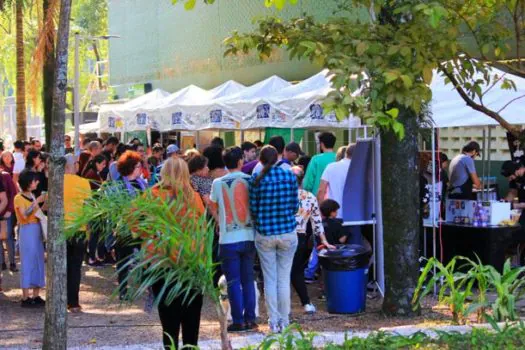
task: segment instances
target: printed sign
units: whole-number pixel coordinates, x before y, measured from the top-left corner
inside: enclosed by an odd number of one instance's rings
[[[171,124],[174,125],[182,125],[182,112],[176,112],[172,114],[171,119]]]
[[[260,104],[262,105],[258,105],[256,109],[257,119],[269,119],[270,117],[270,105],[268,104]]]
[[[210,113],[210,123],[215,124],[220,124],[222,121],[222,110],[212,110]]]
[[[219,127],[233,127],[236,125],[235,124],[234,120],[229,117],[225,115],[223,115],[223,111],[221,110],[214,110],[210,112],[210,123],[215,125]]]
[[[147,114],[145,113],[139,113],[136,115],[136,119],[137,125],[140,125],[145,126],[147,123]]]
[[[323,109],[321,105],[319,104],[314,104],[310,105],[310,118],[313,120],[320,120],[324,119],[323,113]]]

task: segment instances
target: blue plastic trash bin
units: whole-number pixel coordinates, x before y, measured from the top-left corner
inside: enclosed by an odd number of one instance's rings
[[[360,245],[338,245],[336,250],[322,250],[319,254],[319,260],[323,268],[327,309],[328,313],[347,314],[351,314],[364,312],[366,307],[366,290],[368,278],[368,267],[371,251]]]

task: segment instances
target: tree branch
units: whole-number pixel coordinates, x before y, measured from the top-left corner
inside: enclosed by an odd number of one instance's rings
[[[441,64],[438,65],[440,71],[443,72],[452,83],[454,87],[461,97],[469,107],[486,115],[497,121],[503,128],[510,132],[513,136],[518,137],[520,133],[518,128],[512,125],[503,118],[499,113],[492,110],[484,106],[479,104],[472,100],[461,86],[455,77],[453,73],[450,72]]]
[[[500,113],[507,107],[512,103],[517,100],[524,98],[525,98],[525,95],[524,95],[517,97],[511,100],[506,104],[499,110],[498,109],[497,113]]]
[[[483,91],[482,97],[486,94],[500,81],[505,77],[506,73],[505,73],[495,81],[491,85],[484,93]]]

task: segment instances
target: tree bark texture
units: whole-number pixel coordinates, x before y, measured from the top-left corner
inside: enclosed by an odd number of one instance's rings
[[[25,74],[24,42],[24,37],[23,32],[24,28],[23,19],[24,12],[23,5],[23,0],[16,0],[15,8],[16,26],[16,126],[17,124],[16,133],[16,138],[19,140],[26,140],[27,136],[26,125],[27,127],[26,108]]]
[[[49,31],[49,28],[43,28],[43,33],[53,33],[49,37],[50,45],[47,46],[43,66],[43,89],[42,93],[45,134],[45,144],[50,146],[51,140],[52,118],[53,97],[55,66],[54,68],[55,63],[54,36],[54,30]],[[43,0],[43,26],[48,25],[48,16],[52,15],[48,11],[51,0]]]
[[[63,193],[64,169],[65,164],[64,151],[65,112],[67,81],[68,45],[71,8],[72,0],[61,0],[55,65],[55,80],[53,97],[51,142],[50,146],[49,197],[48,226],[48,256],[46,269],[47,285],[43,348],[47,350],[65,350],[67,346],[67,301],[66,270],[66,244],[63,233],[64,201]]]
[[[417,116],[411,111],[398,106],[400,110],[398,119],[405,127],[405,138],[400,141],[392,131],[382,133],[382,201],[383,211],[385,278],[386,289],[383,304],[383,311],[389,315],[408,316],[413,314],[411,302],[418,278],[419,265],[418,261],[419,255],[419,203],[418,146],[417,142],[418,128]]]

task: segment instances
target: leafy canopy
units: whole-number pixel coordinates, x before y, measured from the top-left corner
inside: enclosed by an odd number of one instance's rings
[[[370,123],[394,131],[402,139],[405,130],[398,119],[399,108],[412,110],[416,114],[421,114],[423,108],[432,98],[430,86],[434,70],[446,76],[446,81],[453,84],[467,104],[497,120],[500,124],[512,132],[517,132],[514,127],[505,122],[498,111],[491,110],[483,102],[484,93],[498,82],[503,82],[502,87],[508,89],[515,88],[514,82],[506,76],[498,76],[491,71],[491,66],[497,62],[515,73],[522,72],[519,54],[519,40],[514,40],[515,34],[523,32],[524,0],[472,0],[468,1],[446,0],[429,1],[411,0],[335,0],[338,4],[338,10],[331,19],[321,22],[310,15],[286,21],[273,17],[258,20],[256,30],[251,33],[234,33],[225,40],[226,55],[258,51],[260,59],[267,59],[276,47],[282,47],[288,50],[291,57],[307,59],[331,70],[334,76],[332,81],[336,89],[325,102],[326,106],[334,110],[339,118],[345,117],[349,111]],[[265,5],[280,9],[288,3],[293,4],[298,1],[274,0],[265,0]],[[512,44],[516,44],[518,61],[504,61],[513,51]],[[193,8],[196,0],[189,0],[185,2],[186,8]],[[367,14],[366,18],[355,18],[354,14],[359,11]]]

